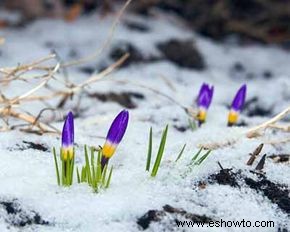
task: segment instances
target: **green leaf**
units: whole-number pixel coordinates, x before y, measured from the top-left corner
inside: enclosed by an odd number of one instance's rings
[[[108,165],[106,164],[104,167],[102,174],[102,181],[101,182],[102,186],[105,186],[106,174]]]
[[[151,176],[154,177],[156,176],[159,168],[164,151],[165,146],[166,142],[168,129],[168,124],[163,132],[159,147],[159,148],[156,159],[154,164],[153,169],[151,173]]]
[[[175,161],[176,162],[180,159],[185,149],[186,145],[185,143],[181,150]]]
[[[72,185],[73,181],[74,166],[75,160],[75,156],[73,153],[73,157],[70,161],[70,177],[69,175],[70,179],[69,185]]]
[[[62,166],[62,185],[65,185],[65,162],[62,158],[61,160]]]
[[[107,184],[106,182],[105,188],[108,188],[110,184],[111,179],[113,170],[113,165],[110,170],[109,177],[108,175]]]
[[[98,154],[97,165],[101,165],[102,154],[102,150],[98,150]]]
[[[70,166],[70,161],[67,155],[67,160],[63,161],[65,162],[65,185],[68,186],[70,182],[70,170],[71,170],[70,168],[71,164]]]
[[[102,172],[101,161],[102,153],[100,149],[98,153],[97,168],[97,177],[96,175],[97,182],[100,182],[102,177]]]
[[[203,147],[200,148],[200,149],[195,155],[192,159],[192,162],[194,162],[198,157],[203,149]]]
[[[87,146],[85,144],[85,156],[86,168],[86,172],[87,180],[90,185],[92,184],[92,179],[90,167],[90,164],[88,156]]]
[[[206,152],[207,153],[203,155],[200,159],[196,161],[195,165],[199,165],[208,157],[211,152],[211,150],[209,150]]]
[[[95,148],[91,147],[91,162],[92,176],[94,176],[95,170],[95,166],[94,161],[95,163],[94,158],[94,149]]]
[[[77,175],[77,179],[78,183],[81,183],[81,180],[79,172],[78,167],[76,169]]]
[[[149,171],[150,169],[151,160],[152,152],[152,127],[150,127],[149,140],[148,148],[147,159],[146,167],[146,171]]]
[[[55,165],[56,174],[57,180],[58,185],[60,185],[60,180],[59,169],[56,155],[56,151],[54,147],[53,148],[53,153]]]
[[[85,164],[82,168],[81,175],[81,182],[86,182],[87,180],[85,179],[87,179],[86,175],[87,171],[86,172],[86,168]]]
[[[196,130],[196,125],[195,121],[194,121],[190,118],[189,117],[188,121],[190,128],[192,131]]]

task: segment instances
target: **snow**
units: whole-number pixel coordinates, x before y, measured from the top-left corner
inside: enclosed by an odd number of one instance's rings
[[[203,214],[217,219],[232,220],[271,220],[275,222],[277,232],[278,226],[290,229],[289,217],[265,197],[255,191],[245,187],[240,189],[216,184],[207,186],[206,190],[199,190],[196,185],[198,181],[219,170],[218,161],[226,168],[241,169],[248,173],[252,169],[245,165],[250,154],[264,139],[247,139],[244,135],[246,128],[226,128],[228,106],[238,88],[245,82],[248,87],[248,99],[257,96],[261,105],[272,108],[274,115],[289,105],[290,69],[290,53],[273,46],[252,45],[241,47],[230,44],[220,44],[192,33],[178,21],[170,19],[161,14],[158,18],[148,20],[138,16],[126,15],[125,20],[137,20],[148,26],[151,31],[144,33],[130,31],[122,22],[114,34],[113,45],[125,40],[132,43],[145,54],[158,54],[154,44],[173,38],[192,39],[204,57],[208,67],[205,71],[199,72],[187,69],[182,69],[169,62],[163,61],[146,64],[137,64],[112,73],[109,79],[94,84],[87,89],[91,92],[104,93],[108,91],[135,91],[144,94],[146,100],[136,100],[138,108],[130,110],[130,123],[126,134],[116,153],[110,162],[114,167],[112,182],[109,189],[95,195],[86,184],[75,184],[69,188],[62,188],[57,186],[52,155],[50,151],[45,152],[32,149],[18,150],[16,144],[23,145],[23,140],[44,144],[50,148],[60,146],[59,136],[47,135],[39,136],[16,131],[0,133],[0,201],[4,199],[18,199],[22,207],[38,212],[43,219],[52,223],[47,226],[26,226],[20,231],[138,231],[137,219],[153,208],[159,210],[167,204],[201,215]],[[41,20],[21,29],[6,29],[0,33],[7,41],[1,48],[0,67],[29,62],[47,55],[51,50],[44,43],[52,42],[57,53],[63,60],[70,60],[69,54],[73,50],[77,52],[76,58],[86,55],[99,48],[106,39],[113,21],[113,16],[102,18],[96,15],[90,15],[70,24],[59,20]],[[123,107],[115,103],[102,103],[92,99],[86,99],[82,103],[85,118],[76,118],[75,123],[77,150],[76,165],[80,166],[84,162],[83,149],[84,144],[96,146],[102,145],[110,122]],[[117,83],[113,80],[123,80],[152,87],[172,97],[183,105],[191,105],[202,83],[207,82],[215,86],[214,98],[208,114],[208,120],[206,124],[194,132],[188,130],[183,133],[176,131],[171,125],[187,125],[188,118],[182,109],[162,96],[153,94],[150,90],[133,85]],[[145,171],[149,127],[153,126],[153,154],[156,154],[162,131],[166,124],[170,124],[166,149],[157,177],[153,179]],[[189,161],[198,150],[197,145],[206,143],[227,141],[238,140],[233,146],[216,149],[201,166],[194,168],[192,172],[187,172]],[[286,164],[275,164],[267,158],[265,169],[269,180],[290,186],[290,167]],[[241,62],[248,71],[257,76],[250,81],[243,76],[234,79],[229,71],[235,62]],[[24,87],[29,89],[29,84],[20,82],[0,90],[11,97],[24,92]],[[17,231],[18,228],[8,225],[3,211],[0,206],[0,231]],[[68,70],[70,79],[77,83],[88,76],[73,68]],[[265,121],[265,117],[247,117],[244,113],[242,117],[250,126]],[[38,113],[43,104],[30,103],[23,106],[27,111]],[[203,231],[248,231],[248,228],[212,228]],[[108,48],[93,64],[109,63]],[[149,230],[156,231],[166,230],[167,224],[152,223]],[[269,81],[263,78],[262,74],[265,69],[273,71],[275,77]],[[185,142],[187,146],[179,163],[173,162]],[[265,145],[263,153],[271,154],[278,151],[277,147]],[[279,146],[279,152],[289,153],[290,147],[289,143]],[[173,91],[161,77],[161,74],[175,87]],[[57,114],[59,118],[70,109],[67,107]],[[197,228],[183,228],[187,231],[201,231]],[[255,231],[272,231],[273,227],[260,229]],[[57,128],[62,129],[62,122],[54,122]],[[284,138],[288,135],[278,133],[275,138]],[[274,134],[266,134],[272,139]],[[179,120],[173,124],[173,119]]]

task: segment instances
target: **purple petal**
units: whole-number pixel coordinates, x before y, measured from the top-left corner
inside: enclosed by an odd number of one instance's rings
[[[67,115],[63,128],[62,133],[62,147],[68,147],[73,146],[74,142],[74,117],[71,111]]]
[[[119,144],[122,139],[126,130],[128,123],[129,118],[129,114],[127,110],[122,110],[117,116],[112,123],[107,135],[107,140],[113,144]]]
[[[231,108],[236,111],[241,111],[244,105],[246,96],[246,90],[247,88],[245,84],[242,86],[241,87],[236,94],[236,95],[232,103]]]
[[[198,106],[203,108],[208,109],[211,103],[213,97],[214,87],[208,87],[210,86],[204,83],[203,84],[200,89],[197,101]]]

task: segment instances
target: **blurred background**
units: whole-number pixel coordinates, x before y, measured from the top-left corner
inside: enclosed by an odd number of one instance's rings
[[[231,101],[237,89],[244,84],[248,85],[247,101],[243,113],[245,117],[241,125],[249,125],[259,122],[260,117],[271,117],[289,106],[290,96],[290,65],[290,0],[141,0],[132,0],[125,11],[121,11],[127,1],[121,0],[1,0],[0,5],[0,37],[3,41],[0,48],[0,64],[3,77],[9,80],[20,80],[23,73],[15,75],[19,68],[14,65],[29,63],[53,53],[57,56],[49,61],[63,64],[58,73],[65,81],[64,88],[71,88],[86,79],[102,71],[122,58],[126,54],[130,55],[116,71],[112,72],[113,80],[93,86],[87,96],[95,101],[118,103],[114,107],[123,107],[135,110],[147,96],[142,91],[155,86],[164,94],[172,96],[171,103],[175,104],[192,105],[202,83],[206,82],[214,85],[216,92],[212,109],[222,113],[219,119],[209,120],[214,126],[218,120],[224,126],[224,117],[227,113]],[[58,102],[50,103],[50,107],[66,111],[65,107],[72,108],[77,116],[95,115],[94,109],[90,112],[81,108],[73,109],[80,101],[76,100],[73,104],[66,99],[73,99],[66,96]],[[149,91],[147,99],[153,109],[166,105],[161,97],[160,103],[154,97],[156,92]],[[43,106],[35,107],[27,105],[29,112],[36,115]],[[1,85],[1,92],[4,88],[9,96],[17,88]],[[27,76],[34,75],[36,83],[40,73],[27,72]],[[55,91],[56,86],[54,82],[47,92]],[[19,93],[23,91],[22,81],[18,87]],[[48,71],[40,69],[34,67],[33,71]],[[104,113],[107,106],[102,106]],[[73,65],[65,65],[72,61]],[[135,82],[142,83],[142,87]]]
[[[140,0],[134,1],[130,4],[129,10],[141,15],[151,17],[156,9],[167,13],[174,14],[184,20],[191,29],[205,36],[218,40],[222,40],[227,38],[232,35],[238,35],[239,42],[247,42],[252,40],[264,43],[272,43],[279,44],[288,47],[290,39],[290,0],[191,0]],[[1,14],[0,23],[0,27],[15,26],[20,26],[38,18],[44,17],[63,18],[68,21],[76,20],[79,16],[98,11],[105,15],[113,11],[115,6],[125,2],[122,0],[83,0],[79,1],[73,0],[1,0],[0,5],[1,9],[13,13],[15,17],[5,14]]]

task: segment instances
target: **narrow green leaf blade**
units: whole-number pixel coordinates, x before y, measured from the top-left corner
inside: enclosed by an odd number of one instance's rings
[[[86,168],[87,180],[89,184],[93,184],[92,183],[91,175],[90,164],[88,156],[87,146],[85,144],[85,156]]]
[[[151,173],[151,176],[154,177],[156,176],[159,168],[164,151],[165,146],[166,142],[168,129],[168,124],[163,132],[159,147],[159,148],[155,162]]]
[[[81,180],[78,168],[77,166],[76,171],[77,175],[77,179],[78,183],[81,183]]]
[[[208,157],[211,152],[211,150],[209,150],[205,153],[207,154],[205,154],[198,160],[197,160],[195,164],[198,165],[199,165]]]
[[[102,174],[102,178],[101,182],[102,186],[105,186],[106,174],[108,166],[107,163],[104,167]]]
[[[149,171],[150,169],[151,160],[152,154],[152,136],[153,138],[152,133],[152,127],[150,127],[149,140],[148,148],[147,159],[146,167],[146,171]]]
[[[56,172],[57,182],[59,186],[60,184],[60,177],[58,164],[56,155],[56,151],[54,147],[53,149],[53,153],[55,165]]]
[[[113,165],[110,170],[110,171],[107,181],[105,188],[108,188],[110,184],[112,176],[113,169]]]
[[[176,159],[175,162],[177,162],[181,157],[185,149],[186,145],[185,143],[184,145],[179,153],[179,154]]]
[[[203,149],[203,147],[200,148],[200,149],[195,155],[192,159],[192,162],[196,160],[200,154]]]

